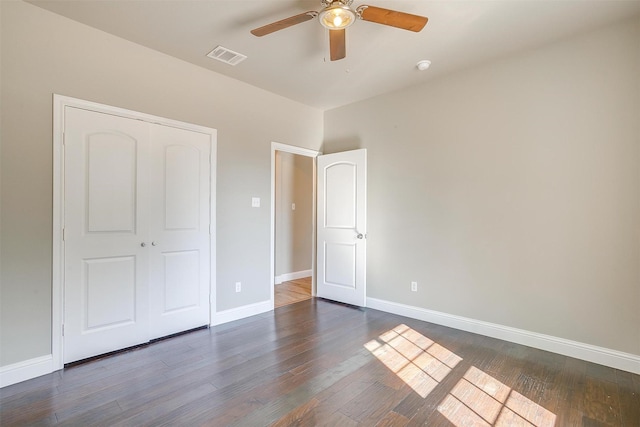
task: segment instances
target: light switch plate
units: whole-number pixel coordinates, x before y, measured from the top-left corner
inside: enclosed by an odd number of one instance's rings
[[[251,206],[254,207],[260,207],[260,198],[256,197],[253,197],[252,200]]]

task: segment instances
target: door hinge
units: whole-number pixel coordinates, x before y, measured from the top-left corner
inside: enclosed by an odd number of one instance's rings
[[[62,231],[62,240],[65,241],[65,236],[66,238],[65,234],[65,230],[67,229],[63,228]]]
[[[65,333],[64,328],[64,323],[62,326],[62,334],[63,338],[65,334],[64,331]]]

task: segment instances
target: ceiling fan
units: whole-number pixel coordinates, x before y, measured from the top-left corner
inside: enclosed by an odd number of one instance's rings
[[[332,62],[346,57],[346,50],[345,29],[354,23],[358,19],[416,32],[421,31],[428,21],[427,17],[366,5],[361,5],[354,9],[350,7],[354,0],[321,0],[323,8],[320,12],[309,11],[250,30],[253,35],[261,37],[297,24],[308,21],[317,17],[322,25],[329,30],[330,42],[330,58]]]

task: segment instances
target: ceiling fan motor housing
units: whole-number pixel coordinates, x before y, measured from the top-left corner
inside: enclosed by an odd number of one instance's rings
[[[335,3],[341,3],[345,6],[350,6],[353,2],[353,0],[321,0],[321,2],[324,7],[328,7],[334,4]]]
[[[349,7],[353,0],[334,0],[330,2],[326,0],[321,1],[325,6],[323,10],[319,12],[318,18],[320,23],[326,28],[330,30],[342,30],[352,25],[359,16],[357,12]]]

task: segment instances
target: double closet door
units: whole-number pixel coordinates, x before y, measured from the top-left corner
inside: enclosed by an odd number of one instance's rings
[[[182,331],[209,324],[210,262],[210,171],[211,135],[67,106],[65,110],[64,155],[64,245],[65,249],[64,294],[64,364],[139,344]]]

